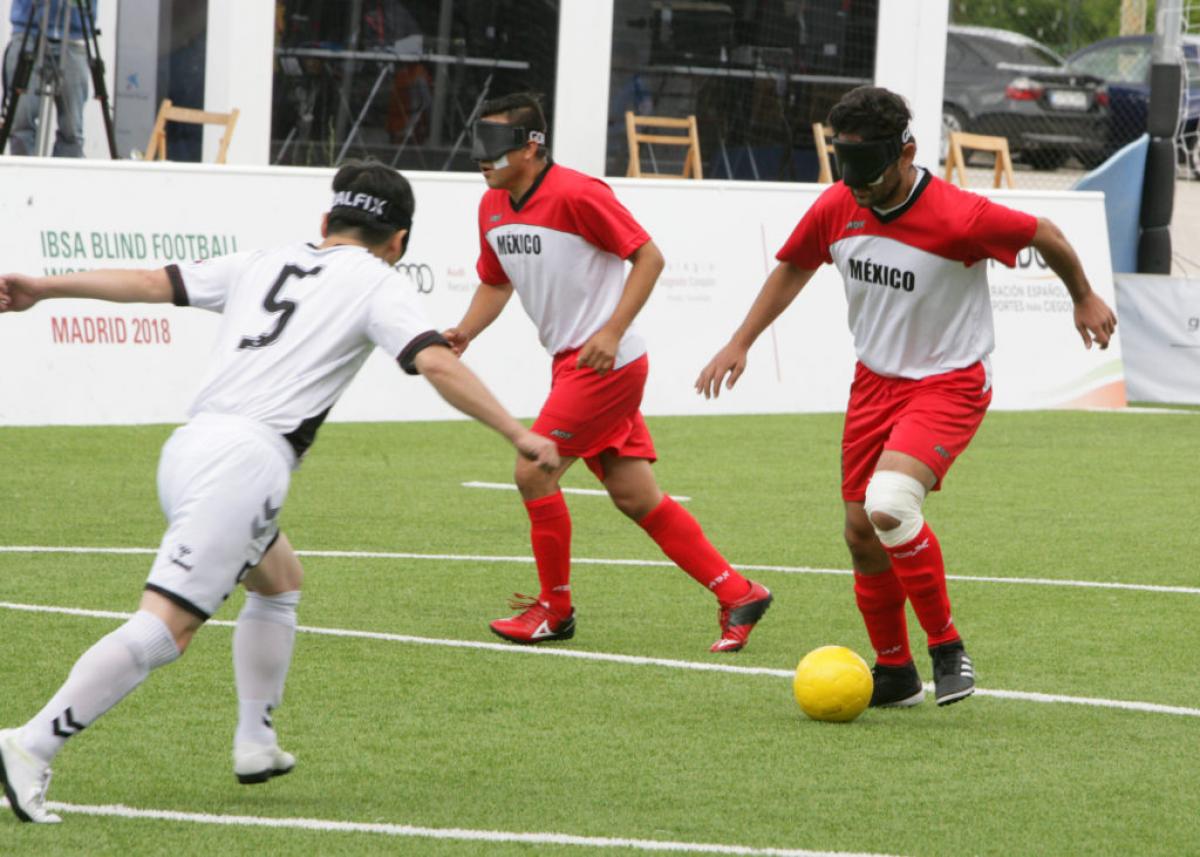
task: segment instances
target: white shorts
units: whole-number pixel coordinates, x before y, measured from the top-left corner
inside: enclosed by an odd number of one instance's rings
[[[295,455],[285,439],[267,427],[246,418],[224,415],[200,414],[174,432],[163,448],[158,469],[158,494],[168,525],[145,588],[160,594],[199,618],[208,619],[221,605],[252,566],[257,565],[279,535],[278,516],[288,492]]]

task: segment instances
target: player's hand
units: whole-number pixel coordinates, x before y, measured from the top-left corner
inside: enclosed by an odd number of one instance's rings
[[[471,341],[471,337],[457,327],[453,327],[443,331],[442,336],[446,339],[455,355],[461,357]]]
[[[539,469],[551,474],[561,468],[561,460],[555,442],[551,439],[527,430],[516,440],[515,445],[521,455],[525,458],[536,463]]]
[[[577,368],[593,368],[599,375],[603,375],[613,368],[621,336],[605,328],[602,328],[584,343],[579,352],[577,362]]]
[[[747,363],[747,349],[731,343],[723,347],[703,369],[695,383],[696,392],[703,395],[707,398],[718,398],[723,380],[727,390],[732,388],[745,370]]]
[[[1118,323],[1115,314],[1101,298],[1093,292],[1076,305],[1074,309],[1074,321],[1076,329],[1080,334],[1086,348],[1090,349],[1093,341],[1102,349],[1106,349]]]
[[[35,278],[20,274],[0,274],[0,312],[17,312],[26,310],[38,302],[40,298]]]

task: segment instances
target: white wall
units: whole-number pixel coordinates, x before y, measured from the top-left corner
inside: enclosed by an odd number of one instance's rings
[[[560,5],[559,34],[554,125],[550,141],[555,160],[568,166],[602,177],[605,168],[614,0],[562,0]]]
[[[691,388],[699,371],[744,316],[773,262],[773,254],[822,190],[820,185],[710,181],[698,182],[613,178],[610,183],[662,249],[668,264],[636,324],[650,345],[651,372],[643,405],[646,414],[785,413],[842,410],[854,361],[841,278],[831,266],[823,266],[794,304],[751,349],[749,369],[733,392],[708,403]],[[6,237],[5,266],[34,273],[103,267],[150,267],[314,238],[330,197],[331,169],[265,168],[28,158],[0,158],[0,230]],[[60,300],[44,302],[26,313],[0,316],[0,367],[21,367],[21,371],[0,372],[0,424],[179,422],[202,377],[217,319],[212,313],[169,306]],[[1119,342],[1107,351],[1085,350],[1073,328],[1070,300],[1064,288],[1031,253],[1023,253],[1017,268],[989,265],[998,343],[993,360],[997,408],[1063,407],[1073,404],[1123,404]],[[419,222],[405,262],[433,327],[441,329],[459,320],[477,286],[477,203],[485,186],[474,174],[412,173]],[[537,412],[549,383],[549,361],[516,300],[466,354],[466,360],[512,411],[523,417]],[[1111,304],[1113,291],[1101,193],[987,191],[1010,206],[1053,218],[1077,248],[1092,286]],[[331,414],[337,420],[447,419],[457,414],[424,383],[401,375],[392,359],[378,352]]]
[[[236,106],[240,113],[227,157],[228,164],[263,165],[269,163],[274,53],[274,4],[260,0],[209,0],[206,52],[205,109],[226,113]],[[224,129],[220,126],[205,126],[203,160],[209,163],[215,160],[220,138]]]
[[[918,147],[916,162],[937,172],[938,165],[947,27],[949,19],[949,0],[881,0],[877,35],[875,83],[900,94],[908,100],[913,116],[912,128]]]

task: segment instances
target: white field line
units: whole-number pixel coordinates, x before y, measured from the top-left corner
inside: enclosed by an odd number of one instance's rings
[[[297,626],[298,632],[316,635],[488,651],[511,655],[546,656],[636,666],[648,666],[696,671],[766,676],[793,679],[795,669],[739,666],[727,663],[685,661],[673,659],[585,651],[554,647],[537,647],[467,640],[419,637],[399,634],[310,626]],[[1200,709],[1143,702],[1005,690],[977,689],[976,695],[1040,703],[1064,703],[1151,713],[1193,717],[1200,717]],[[0,609],[37,613],[47,613],[94,618],[127,619],[132,613],[51,606],[0,602]],[[211,620],[206,625],[233,628],[237,622],[226,620]],[[932,683],[925,683],[926,689],[932,691]]]
[[[858,852],[839,852],[786,848],[760,848],[747,846],[624,838],[597,837],[548,832],[516,832],[451,828],[436,828],[384,823],[368,823],[318,819],[227,815],[133,808],[122,805],[85,805],[48,801],[45,806],[52,810],[91,816],[160,820],[211,825],[291,829],[325,832],[364,833],[390,836],[475,842],[507,842],[537,845],[558,845],[631,849],[656,852],[680,852],[763,857],[887,857],[887,855]],[[7,799],[0,801],[7,808]]]
[[[947,579],[956,581],[1086,588],[1151,592],[1167,594],[1200,595],[1200,587],[1060,579],[961,575],[946,575]],[[299,556],[331,558],[421,560],[468,562],[533,564],[532,556],[472,555],[371,551],[297,550]],[[158,550],[151,548],[124,548],[77,546],[0,546],[0,554],[13,553],[113,554],[118,555],[155,555]],[[794,566],[733,563],[734,568],[745,571],[765,571],[789,574],[852,575],[851,570]],[[572,557],[572,564],[583,565],[675,568],[675,563],[665,560],[613,559]]]
[[[1158,407],[1150,406],[1128,406],[1117,409],[1097,407],[1083,409],[1091,412],[1132,414],[1183,414],[1197,416],[1200,412],[1192,409],[1180,408],[1174,408],[1167,406]]]
[[[461,482],[462,487],[501,490],[517,490],[516,484],[507,483],[499,483],[476,481]],[[572,494],[592,496],[608,496],[608,492],[601,489],[591,489],[564,487],[560,489],[564,494]],[[671,495],[673,499],[679,502],[686,502],[691,500],[691,496]]]

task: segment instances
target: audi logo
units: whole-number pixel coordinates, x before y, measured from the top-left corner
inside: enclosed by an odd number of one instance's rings
[[[428,294],[433,291],[435,282],[434,272],[428,264],[421,263],[417,264],[397,263],[394,267],[397,272],[408,276],[416,288],[419,294]]]

